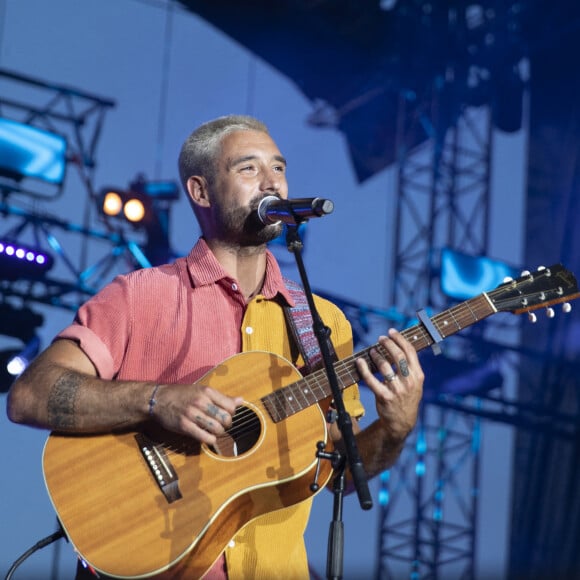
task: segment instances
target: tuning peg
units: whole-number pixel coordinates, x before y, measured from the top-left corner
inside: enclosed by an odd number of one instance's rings
[[[546,270],[546,267],[544,266],[540,266],[536,269],[539,271],[541,271]]]
[[[521,275],[522,277],[526,276],[530,276],[531,274],[529,270],[524,270],[521,273]]]
[[[513,278],[509,276],[507,276],[503,278],[503,283],[509,283],[513,282]]]
[[[537,317],[535,313],[533,312],[529,312],[528,315],[528,319],[531,323],[535,323],[537,321]]]
[[[555,314],[555,312],[553,308],[549,307],[546,310],[546,314],[548,318],[554,318]]]
[[[572,307],[570,303],[567,302],[562,305],[562,309],[564,313],[569,313],[572,309]]]

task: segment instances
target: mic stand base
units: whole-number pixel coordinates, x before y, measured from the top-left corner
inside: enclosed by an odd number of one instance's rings
[[[334,496],[333,505],[333,519],[330,524],[328,541],[327,556],[327,569],[326,571],[328,580],[341,580],[343,576],[344,536],[344,526],[342,518],[342,511],[345,486],[345,462],[343,457],[338,452],[334,452],[339,461],[333,462],[333,466],[337,472],[333,482],[333,492]]]

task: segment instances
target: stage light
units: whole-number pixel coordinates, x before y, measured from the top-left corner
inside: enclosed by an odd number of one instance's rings
[[[17,356],[20,350],[15,348],[0,350],[0,393],[7,393],[16,377],[8,371],[8,364],[10,360]]]
[[[130,222],[135,223],[142,222],[146,214],[144,203],[140,199],[132,198],[127,201],[124,205],[123,210],[124,215]]]
[[[67,162],[67,141],[63,136],[23,123],[0,117],[0,175],[4,186],[16,191],[24,191],[21,182],[28,178],[36,182],[35,189],[40,183],[49,184],[53,194],[55,185],[59,192],[65,177]]]
[[[21,357],[19,351],[16,355],[16,353],[7,360],[6,369],[9,375],[16,377],[20,376],[29,364],[29,360]]]
[[[8,340],[8,346],[0,352],[0,392],[7,392],[15,378],[24,370],[40,350],[40,340],[37,333],[38,328],[42,325],[44,320],[43,316],[24,306],[18,307],[8,303],[0,303],[0,335]]]
[[[99,210],[107,222],[117,228],[122,230],[128,227],[142,231],[146,236],[146,241],[142,248],[146,261],[153,265],[165,263],[175,257],[170,245],[169,240],[170,208],[173,202],[178,199],[178,184],[173,181],[147,181],[143,175],[138,175],[136,179],[131,182],[127,190],[109,187],[101,189],[98,199]]]
[[[110,187],[101,189],[99,197],[99,211],[107,218],[118,218],[123,221],[127,221],[135,227],[141,226],[150,227],[160,223],[164,229],[167,225],[169,208],[172,202],[178,199],[179,188],[176,182],[161,180],[147,181],[143,175],[139,175],[129,185],[128,189]]]
[[[20,376],[34,358],[36,357],[40,350],[40,339],[36,334],[26,343],[23,349],[15,351],[13,355],[8,357],[6,365],[6,369],[9,375],[16,377]]]
[[[516,269],[500,261],[494,260],[484,256],[475,257],[449,249],[443,249],[441,253],[440,276],[440,281],[442,292],[451,298],[459,300],[466,300],[492,289],[502,283],[506,277],[515,278],[520,276]]]
[[[123,203],[121,198],[119,194],[115,192],[106,192],[103,198],[102,209],[105,215],[113,217],[119,215],[123,208]]]
[[[151,198],[157,200],[168,200],[170,201],[177,200],[179,196],[178,194],[179,190],[178,186],[175,181],[157,180],[149,181],[140,175],[138,178],[130,184],[130,190],[146,195]]]
[[[17,241],[7,240],[0,238],[0,278],[11,280],[15,280],[21,278],[35,278],[44,276],[50,269],[53,266],[54,260],[52,256],[43,250],[29,246],[24,245]]]
[[[16,378],[21,375],[40,350],[40,339],[35,335],[29,342],[22,347],[18,348],[11,348],[0,351],[0,393],[8,391]]]
[[[117,218],[121,220],[126,221],[136,227],[143,225],[155,219],[152,199],[145,194],[131,190],[126,191],[113,188],[106,188],[101,191],[100,200],[100,210],[107,218]]]

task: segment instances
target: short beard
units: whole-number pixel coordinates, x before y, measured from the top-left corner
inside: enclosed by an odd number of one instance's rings
[[[281,222],[269,225],[264,225],[258,216],[257,208],[262,198],[254,199],[250,206],[250,212],[247,207],[238,207],[231,209],[220,208],[219,218],[224,232],[229,232],[228,239],[224,239],[223,241],[243,247],[258,246],[263,246],[281,235],[283,230],[283,225]]]

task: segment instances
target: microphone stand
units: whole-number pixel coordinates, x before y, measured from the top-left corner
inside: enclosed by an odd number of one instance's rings
[[[337,472],[333,485],[334,500],[333,519],[330,526],[327,558],[327,578],[335,580],[342,578],[342,566],[344,539],[343,534],[342,509],[345,485],[345,466],[348,464],[362,510],[370,510],[373,504],[368,485],[368,479],[357,447],[352,425],[352,420],[345,407],[341,389],[339,385],[328,343],[331,330],[325,326],[316,308],[302,257],[303,244],[298,231],[300,223],[307,220],[295,216],[296,224],[287,224],[286,241],[288,250],[294,254],[313,321],[313,330],[319,345],[336,412],[336,421],[342,436],[346,458],[336,449],[330,454],[324,451],[324,444],[319,444],[316,455],[318,459],[331,460],[333,467]]]

